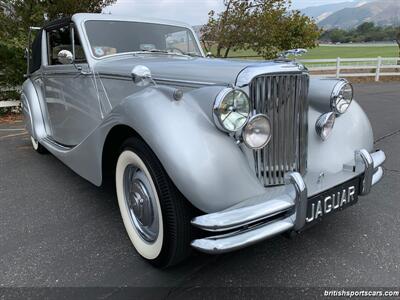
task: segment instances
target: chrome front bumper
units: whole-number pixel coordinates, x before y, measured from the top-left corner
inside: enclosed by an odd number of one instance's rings
[[[200,251],[211,254],[216,254],[228,252],[243,248],[287,231],[298,231],[304,227],[306,222],[307,204],[308,197],[307,188],[302,176],[296,172],[288,174],[287,181],[284,192],[271,199],[267,200],[262,197],[245,201],[241,205],[222,211],[199,216],[192,220],[192,225],[209,232],[213,232],[216,235],[192,241],[191,246]],[[361,176],[360,191],[360,195],[365,195],[369,193],[372,186],[379,182],[383,175],[383,170],[381,166],[386,158],[384,152],[379,150],[371,154],[365,149],[355,152],[355,164],[344,166],[344,172],[354,172],[354,177]],[[343,182],[337,182],[338,185]]]

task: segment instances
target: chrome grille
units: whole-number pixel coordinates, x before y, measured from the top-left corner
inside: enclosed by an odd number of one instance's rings
[[[284,184],[284,179],[285,173],[292,171],[296,171],[302,174],[306,173],[307,159],[308,105],[307,100],[309,79],[308,74],[299,73],[289,74],[273,74],[257,76],[252,81],[250,85],[250,97],[253,114],[263,113],[269,116],[272,126],[272,137],[268,145],[262,149],[254,151],[255,170],[258,177],[265,186],[277,185]]]

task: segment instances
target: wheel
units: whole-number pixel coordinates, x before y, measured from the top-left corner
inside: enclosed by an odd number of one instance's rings
[[[115,175],[117,196],[121,214],[126,230],[133,245],[141,257],[157,267],[165,267],[174,265],[186,258],[191,252],[190,244],[193,234],[190,221],[193,216],[193,208],[175,186],[160,163],[156,156],[145,142],[138,138],[129,138],[123,144],[117,162]]]
[[[47,149],[42,146],[36,139],[31,136],[31,141],[33,149],[38,153],[43,154],[44,154],[48,153]]]

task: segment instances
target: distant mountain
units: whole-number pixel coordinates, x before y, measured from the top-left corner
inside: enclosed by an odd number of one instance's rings
[[[400,0],[380,0],[378,1],[373,1],[357,7],[351,8],[345,8],[336,12],[319,22],[319,26],[326,28],[351,28],[359,25],[365,22],[373,22],[377,25],[393,25],[400,22]]]
[[[359,6],[366,3],[367,1],[363,0],[360,0],[356,1],[350,1],[332,4],[328,4],[317,6],[308,7],[304,9],[301,10],[302,13],[308,16],[313,18],[318,22],[319,22],[336,12],[345,8],[351,8]]]
[[[340,28],[347,29],[355,27],[365,22],[373,22],[377,25],[393,25],[400,24],[400,0],[360,0],[356,1],[348,2],[311,7],[302,10],[303,13],[315,19],[320,27],[327,29],[334,28]]]

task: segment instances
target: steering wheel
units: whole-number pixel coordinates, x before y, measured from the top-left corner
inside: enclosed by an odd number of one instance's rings
[[[176,51],[180,53],[181,54],[185,54],[185,52],[178,48],[174,47],[170,47],[166,48],[166,50],[172,52],[176,52]]]

